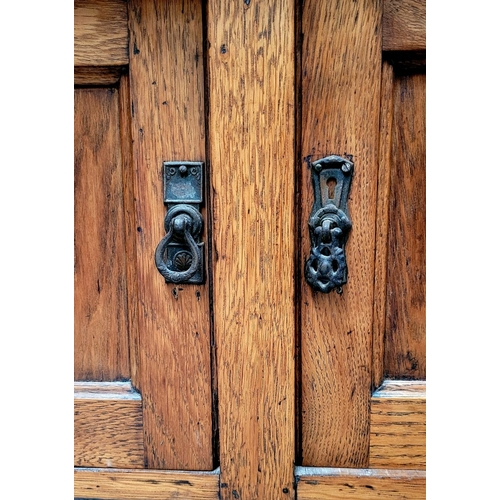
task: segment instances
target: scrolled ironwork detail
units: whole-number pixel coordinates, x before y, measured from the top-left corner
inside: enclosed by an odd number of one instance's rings
[[[347,211],[347,202],[354,165],[351,160],[333,155],[312,163],[311,168],[314,193],[314,200],[312,212],[308,223],[311,242],[311,253],[305,264],[305,275],[306,281],[314,290],[324,293],[334,290],[342,294],[342,288],[347,282],[348,267],[345,252],[345,247],[352,224]]]

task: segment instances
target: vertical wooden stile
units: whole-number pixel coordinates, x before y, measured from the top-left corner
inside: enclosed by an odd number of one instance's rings
[[[130,76],[134,179],[137,228],[138,321],[140,356],[138,375],[134,382],[141,392],[143,400],[146,464],[149,468],[166,469],[211,470],[213,465],[212,441],[209,297],[208,285],[168,285],[155,267],[154,251],[165,233],[164,226],[165,208],[163,202],[162,162],[180,160],[205,161],[205,130],[202,3],[197,0],[174,1],[164,0],[130,0],[129,5],[130,51]],[[206,216],[206,208],[201,212]]]
[[[214,280],[214,320],[218,370],[221,483],[221,498],[226,499],[264,499],[293,498],[294,420],[294,147],[294,0],[279,0],[272,2],[221,0],[208,0],[208,15],[209,137],[213,200]]]
[[[130,362],[130,374],[131,380],[136,380],[138,375],[139,352],[137,314],[137,281],[136,258],[136,237],[137,227],[134,206],[134,176],[132,160],[131,140],[130,87],[128,74],[120,77],[120,132],[122,156],[122,171],[124,206],[124,215],[127,285],[129,354]]]
[[[376,0],[340,0],[336,2],[306,0],[303,7],[302,86],[302,237],[301,261],[305,263],[310,251],[308,220],[313,201],[310,173],[306,159],[313,161],[332,154],[353,156],[355,167],[348,205],[353,226],[346,248],[349,277],[342,294],[315,292],[304,282],[301,300],[302,404],[302,457],[304,465],[344,467],[363,467],[368,465],[369,439],[369,406],[371,382],[374,261],[381,64],[381,2]]]
[[[373,388],[378,387],[384,380],[384,346],[386,302],[387,264],[387,239],[389,216],[389,205],[391,182],[392,135],[393,119],[393,95],[394,75],[393,66],[384,61],[382,71],[381,103],[378,184],[376,230],[375,278],[374,291],[373,361]]]

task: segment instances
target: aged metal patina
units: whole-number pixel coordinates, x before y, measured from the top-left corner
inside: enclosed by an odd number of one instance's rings
[[[311,251],[310,256],[305,265],[305,277],[308,284],[315,290],[323,293],[327,293],[335,289],[338,293],[342,293],[342,286],[347,283],[347,275],[348,271],[345,253],[345,246],[352,223],[348,214],[347,203],[354,166],[351,158],[347,159],[333,154],[310,164],[314,194],[314,201],[309,222],[309,227],[311,243]]]
[[[203,225],[203,219],[199,209],[203,199],[203,162],[164,162],[163,167],[164,193],[164,202],[167,206],[167,212],[164,223],[167,234],[160,242],[155,253],[155,265],[167,283],[186,284],[198,284],[203,282],[203,247],[204,243],[200,241]]]

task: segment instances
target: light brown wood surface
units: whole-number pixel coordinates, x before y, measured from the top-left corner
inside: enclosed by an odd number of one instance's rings
[[[387,250],[387,238],[389,219],[389,203],[391,192],[391,170],[392,150],[393,116],[394,107],[393,100],[394,70],[392,65],[384,61],[382,69],[381,100],[380,130],[379,137],[379,164],[377,202],[375,270],[374,295],[373,347],[373,387],[379,387],[384,378],[384,353],[386,306]]]
[[[212,406],[210,350],[210,325],[208,285],[168,285],[155,267],[154,250],[165,235],[164,222],[166,211],[163,201],[162,162],[174,160],[205,160],[205,133],[202,22],[201,1],[174,2],[165,0],[130,0],[129,5],[130,39],[130,80],[136,222],[138,323],[139,368],[135,382],[143,397],[146,460],[148,468],[202,470],[212,470]]]
[[[120,77],[126,73],[127,71],[126,67],[120,66],[107,67],[97,66],[82,66],[78,67],[74,66],[74,84],[78,86],[111,86],[115,85],[120,81]]]
[[[383,0],[384,5],[383,22],[383,51],[413,51],[426,49],[426,0]]]
[[[424,471],[410,470],[364,469],[335,469],[297,468],[298,479],[297,488],[297,500],[371,500],[375,499],[392,500],[424,500],[426,496],[426,475]]]
[[[213,198],[213,218],[214,320],[218,370],[221,481],[221,499],[293,498],[294,422],[294,284],[293,280],[295,223],[294,210],[294,1],[258,2],[235,2],[231,0],[209,0],[207,20],[209,49],[208,58],[210,107],[209,137]]]
[[[408,158],[415,169],[423,150],[412,128],[422,123],[422,78],[396,74],[396,88],[389,65],[382,70],[382,0],[239,2],[231,0],[93,0],[74,4],[90,13],[77,18],[98,18],[100,38],[79,31],[85,50],[76,49],[75,84],[95,88],[78,90],[76,127],[83,139],[76,141],[76,188],[77,238],[87,238],[85,252],[99,257],[89,261],[114,283],[114,292],[96,305],[93,317],[77,305],[80,358],[77,378],[99,380],[130,378],[131,382],[77,384],[75,403],[75,464],[92,468],[75,469],[75,498],[127,499],[192,498],[255,499],[296,498],[425,498],[425,392],[417,382],[386,383],[372,396],[371,385],[382,381],[387,367],[399,371],[408,369],[398,356],[409,351],[422,361],[422,311],[409,287],[422,299],[422,282],[412,272],[398,282],[395,272],[404,272],[398,244],[414,235],[418,240],[407,244],[411,262],[422,262],[421,220],[414,210],[425,176],[401,167]],[[347,248],[349,280],[341,295],[313,293],[303,278],[303,264],[311,250],[307,222],[313,202],[308,162],[331,154],[352,155],[356,167],[348,207],[354,225]],[[203,285],[166,285],[154,264],[154,250],[164,234],[162,161],[195,160],[207,161],[207,186],[204,206],[206,281]],[[77,268],[87,302],[104,292],[95,272]],[[387,325],[399,321],[387,346],[383,340]],[[120,13],[112,20],[94,13],[109,8]],[[296,462],[310,465],[359,469],[294,468]],[[123,55],[123,19],[130,29]],[[400,297],[386,300],[385,290],[399,290]],[[376,200],[395,191],[395,203]],[[397,222],[393,235],[384,239],[392,220]],[[384,293],[383,301],[374,301],[374,293]]]
[[[371,405],[370,452],[370,468],[425,469],[426,465],[426,383],[421,381],[400,381],[386,380],[382,385],[372,396]]]
[[[313,201],[310,172],[305,158],[313,161],[332,154],[353,156],[354,172],[348,206],[353,225],[346,248],[349,277],[342,294],[314,292],[302,279],[301,313],[302,389],[302,464],[318,466],[363,467],[368,465],[369,435],[369,408],[371,377],[375,226],[381,67],[381,3],[370,0],[355,2],[347,0],[339,2],[305,2],[302,17],[303,44],[302,49],[302,111],[301,178],[302,200],[301,233],[302,237],[301,264],[306,261],[310,252],[308,222]]]
[[[74,375],[76,380],[117,380],[130,375],[128,346],[126,260],[122,184],[122,163],[120,137],[119,91],[115,89],[77,89],[75,93],[75,205],[74,219],[75,223],[74,320]]]
[[[142,402],[139,394],[134,390],[129,382],[82,382],[75,384],[74,415],[74,465],[80,467],[117,467],[140,468],[144,467],[144,456],[142,418]]]
[[[97,469],[75,469],[74,478],[74,494],[76,498],[83,498],[107,500],[164,500],[171,499],[194,500],[218,500],[219,482],[219,476],[218,471],[208,472],[160,471],[149,470],[145,471]]]
[[[129,63],[128,51],[127,4],[126,0],[74,0],[74,66],[116,66],[125,65]]]
[[[426,111],[425,74],[399,75],[394,82],[394,120],[392,144],[391,175],[391,190],[389,210],[387,270],[387,300],[385,325],[384,374],[389,378],[426,379],[426,310],[425,306],[426,292],[426,166],[425,115]]]
[[[127,73],[120,78],[120,134],[123,166],[122,175],[123,187],[124,219],[126,260],[128,318],[129,346],[130,377],[133,382],[138,379],[139,349],[138,327],[137,264],[137,252],[136,248],[137,228],[134,195],[134,165],[132,155],[130,86],[129,77]]]

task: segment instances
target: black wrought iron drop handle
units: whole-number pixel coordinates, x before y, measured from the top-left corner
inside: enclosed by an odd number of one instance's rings
[[[204,243],[200,241],[203,225],[203,219],[199,209],[203,199],[203,163],[190,161],[180,162],[163,162],[164,202],[167,206],[167,211],[164,222],[166,235],[157,246],[155,253],[155,263],[158,270],[167,283],[199,284],[203,282],[204,277],[203,266],[203,249]]]
[[[327,293],[335,289],[338,293],[342,293],[342,286],[347,283],[347,264],[345,252],[345,247],[352,224],[348,214],[347,202],[354,165],[351,160],[336,155],[332,155],[312,163],[311,168],[314,193],[314,201],[311,215],[309,221],[309,228],[311,243],[311,253],[305,265],[305,277],[308,284],[315,290],[323,293]]]
[[[199,269],[201,261],[201,249],[194,240],[192,233],[194,222],[190,212],[195,210],[187,205],[177,205],[176,208],[180,208],[182,213],[173,217],[171,216],[165,219],[165,228],[167,235],[162,239],[157,247],[155,254],[155,262],[158,270],[167,282],[171,282],[176,283],[185,282],[192,278]],[[174,269],[170,269],[167,264],[168,260],[165,255],[169,244],[176,240],[187,243],[189,251],[178,252],[172,261],[171,264]],[[201,214],[194,215],[197,220],[197,225],[201,225]],[[178,270],[187,268],[187,270]]]

